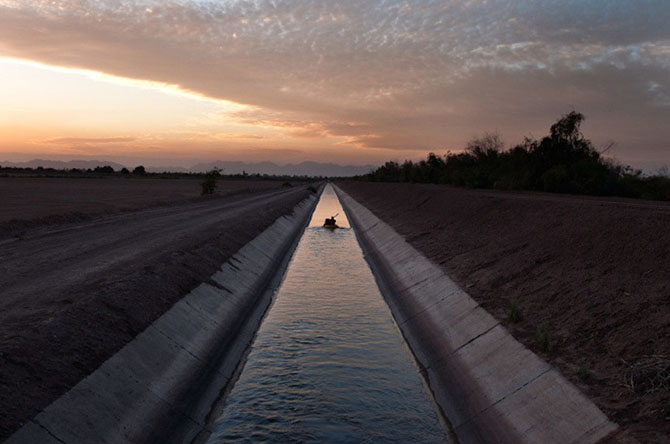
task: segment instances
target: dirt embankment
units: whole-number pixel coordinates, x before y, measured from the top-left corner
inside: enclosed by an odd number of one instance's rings
[[[286,189],[275,183],[274,190],[257,191],[94,218],[84,223],[60,225],[57,230],[25,230],[21,236],[0,243],[0,397],[0,441],[99,366],[198,284],[204,281],[241,247],[260,233],[282,215],[287,213],[310,193],[304,186]]]
[[[505,324],[515,337],[554,365],[596,403],[622,430],[609,441],[624,442],[635,439],[644,442],[670,442],[670,261],[670,205],[652,202],[525,193],[506,193],[467,190],[430,185],[341,182],[340,187],[401,233],[411,244],[440,266],[490,312]],[[516,302],[523,318],[516,324],[508,320],[512,300]],[[548,341],[538,337],[538,328],[547,334]]]

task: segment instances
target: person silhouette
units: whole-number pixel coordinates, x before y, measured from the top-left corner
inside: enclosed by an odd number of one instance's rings
[[[336,215],[329,218],[326,218],[324,223],[324,227],[331,226],[331,227],[334,226],[336,227],[336,221],[335,217],[338,215],[336,213]]]

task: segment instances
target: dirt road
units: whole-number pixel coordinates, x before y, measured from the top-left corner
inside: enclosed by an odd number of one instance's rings
[[[256,192],[167,207],[154,208],[100,218],[84,223],[41,228],[27,232],[20,238],[5,239],[0,245],[0,411],[0,440],[89,373],[158,317],[183,295],[210,276],[223,262],[280,216],[288,212],[309,193],[304,186],[288,189]]]
[[[41,225],[89,220],[96,217],[152,207],[200,201],[201,178],[111,177],[104,178],[40,177],[0,177],[0,238]],[[218,180],[215,195],[219,196],[280,188],[280,184],[276,181],[264,180],[227,180],[222,178]]]

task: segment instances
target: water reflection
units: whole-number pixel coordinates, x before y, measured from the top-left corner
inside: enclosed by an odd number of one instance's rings
[[[332,189],[329,185],[324,192],[308,228],[299,244],[273,306],[261,327],[241,376],[229,396],[209,442],[445,442],[446,438],[433,403],[381,296],[344,213]],[[337,224],[345,228],[332,231],[321,227],[325,219],[337,213]]]

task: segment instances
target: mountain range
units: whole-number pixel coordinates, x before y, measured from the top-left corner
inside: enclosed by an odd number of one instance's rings
[[[147,172],[168,172],[199,173],[209,171],[215,168],[221,169],[223,174],[239,174],[244,173],[253,174],[312,176],[335,177],[344,177],[365,174],[377,167],[373,165],[342,165],[331,163],[323,163],[307,161],[296,164],[287,164],[281,165],[270,162],[249,163],[238,161],[211,161],[195,164],[189,168],[176,166],[159,166],[145,165]],[[0,165],[7,167],[34,168],[38,167],[60,169],[92,169],[98,166],[110,166],[117,171],[125,167],[131,170],[138,165],[124,165],[116,162],[100,160],[73,160],[67,161],[40,159],[33,159],[25,162],[18,162],[0,161]]]

